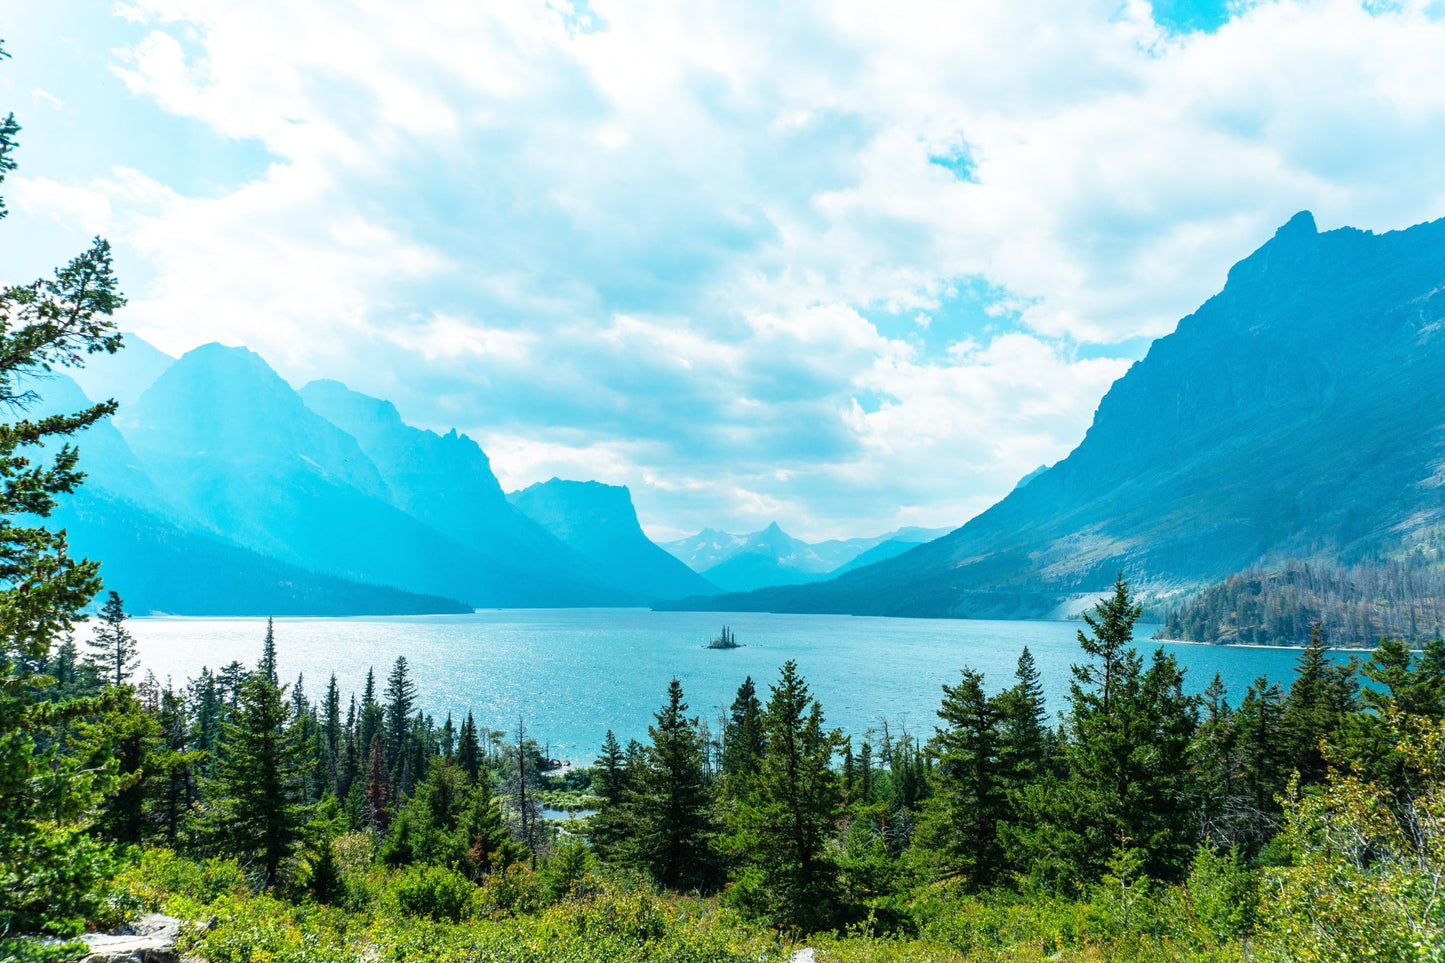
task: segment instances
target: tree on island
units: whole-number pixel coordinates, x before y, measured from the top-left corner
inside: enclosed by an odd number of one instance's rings
[[[732,631],[728,626],[724,625],[719,636],[710,641],[707,648],[712,649],[731,649],[740,647]]]

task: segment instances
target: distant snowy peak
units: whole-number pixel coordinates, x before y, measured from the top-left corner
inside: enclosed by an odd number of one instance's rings
[[[877,555],[871,561],[889,557],[947,533],[949,529],[902,528],[879,536],[810,543],[790,535],[775,521],[762,530],[746,534],[733,534],[707,528],[693,536],[662,544],[663,548],[723,589],[738,591],[767,586],[815,581],[854,567],[853,563],[865,555]]]

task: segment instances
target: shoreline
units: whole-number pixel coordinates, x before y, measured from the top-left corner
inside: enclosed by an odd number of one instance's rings
[[[1203,642],[1194,640],[1151,638],[1150,641],[1162,644],[1173,644],[1199,646],[1223,649],[1240,648],[1274,650],[1303,651],[1306,645],[1293,645],[1246,643]],[[1374,651],[1374,647],[1342,646],[1326,645],[1326,651],[1369,653]],[[1419,652],[1424,650],[1412,648],[1411,652]]]

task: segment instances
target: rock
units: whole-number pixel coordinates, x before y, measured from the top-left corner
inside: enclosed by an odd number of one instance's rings
[[[82,937],[90,952],[82,958],[82,963],[180,963],[181,958],[176,946],[181,924],[179,919],[159,914],[147,914],[120,928],[121,932],[88,934]]]

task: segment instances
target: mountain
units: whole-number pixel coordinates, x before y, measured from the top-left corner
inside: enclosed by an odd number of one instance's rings
[[[493,568],[513,570],[539,582],[566,587],[568,594],[606,600],[607,593],[599,587],[610,580],[599,575],[592,558],[578,552],[510,503],[493,473],[486,453],[470,438],[453,430],[444,435],[406,425],[393,404],[352,391],[338,381],[313,381],[299,391],[307,407],[354,438],[380,474],[391,504],[488,560]],[[699,582],[688,591],[705,591],[707,584]],[[612,571],[612,563],[604,563],[604,570]]]
[[[612,581],[627,591],[646,598],[669,599],[717,592],[712,584],[647,538],[640,526],[628,488],[591,481],[566,481],[555,478],[507,496],[516,508],[611,577]]]
[[[729,534],[715,529],[705,528],[693,536],[659,544],[663,549],[681,561],[695,572],[702,572],[714,567],[739,553],[748,542],[750,536]]]
[[[347,579],[396,587],[410,592],[456,598],[474,606],[592,604],[616,600],[616,590],[561,578],[554,583],[485,556],[397,507],[385,478],[354,437],[313,411],[259,356],[247,350],[211,344],[197,348],[176,361],[115,421],[149,474],[179,511],[202,522],[227,541],[294,565]]]
[[[832,571],[830,575],[835,576],[898,556],[918,545],[946,535],[952,529],[903,528],[882,537],[882,540]]]
[[[179,524],[166,517],[99,490],[83,488],[63,501],[51,518],[52,526],[66,528],[73,556],[100,560],[104,588],[120,592],[128,611],[139,614],[344,616],[466,613],[473,608],[453,599],[430,596],[326,575],[273,559]]]
[[[890,557],[945,533],[949,529],[902,528],[881,536],[809,543],[785,533],[775,521],[763,530],[745,535],[735,535],[707,528],[693,536],[663,544],[663,548],[719,587],[732,592],[825,579],[855,567],[859,558],[869,554],[873,562]]]
[[[701,574],[711,582],[724,590],[735,592],[823,577],[836,567],[834,558],[818,553],[813,545],[786,534],[775,521],[763,530],[741,537],[734,550],[716,564],[704,569]]]
[[[89,398],[99,401],[114,399],[124,407],[133,402],[176,360],[134,334],[123,332],[123,347],[115,354],[101,353],[86,356],[84,366],[68,370],[69,375]]]
[[[1040,617],[1105,588],[1121,569],[1148,596],[1201,587],[1256,563],[1288,559],[1321,559],[1345,563],[1410,553],[1438,555],[1445,509],[1445,219],[1379,235],[1349,227],[1320,234],[1310,213],[1300,213],[1229,273],[1225,288],[1156,343],[1106,394],[1084,439],[1069,456],[948,536],[822,584],[767,589],[695,603],[710,608],[953,617]]]
[[[60,498],[48,524],[66,530],[71,553],[76,557],[98,559],[106,588],[119,591],[132,613],[166,612],[199,615],[277,614],[340,615],[468,612],[470,608],[452,599],[414,594],[311,572],[241,548],[186,522],[141,467],[139,459],[109,419],[100,421],[72,437],[87,478],[76,492]],[[81,410],[92,403],[72,378],[53,373],[34,385],[40,398],[27,412],[32,418]]]

